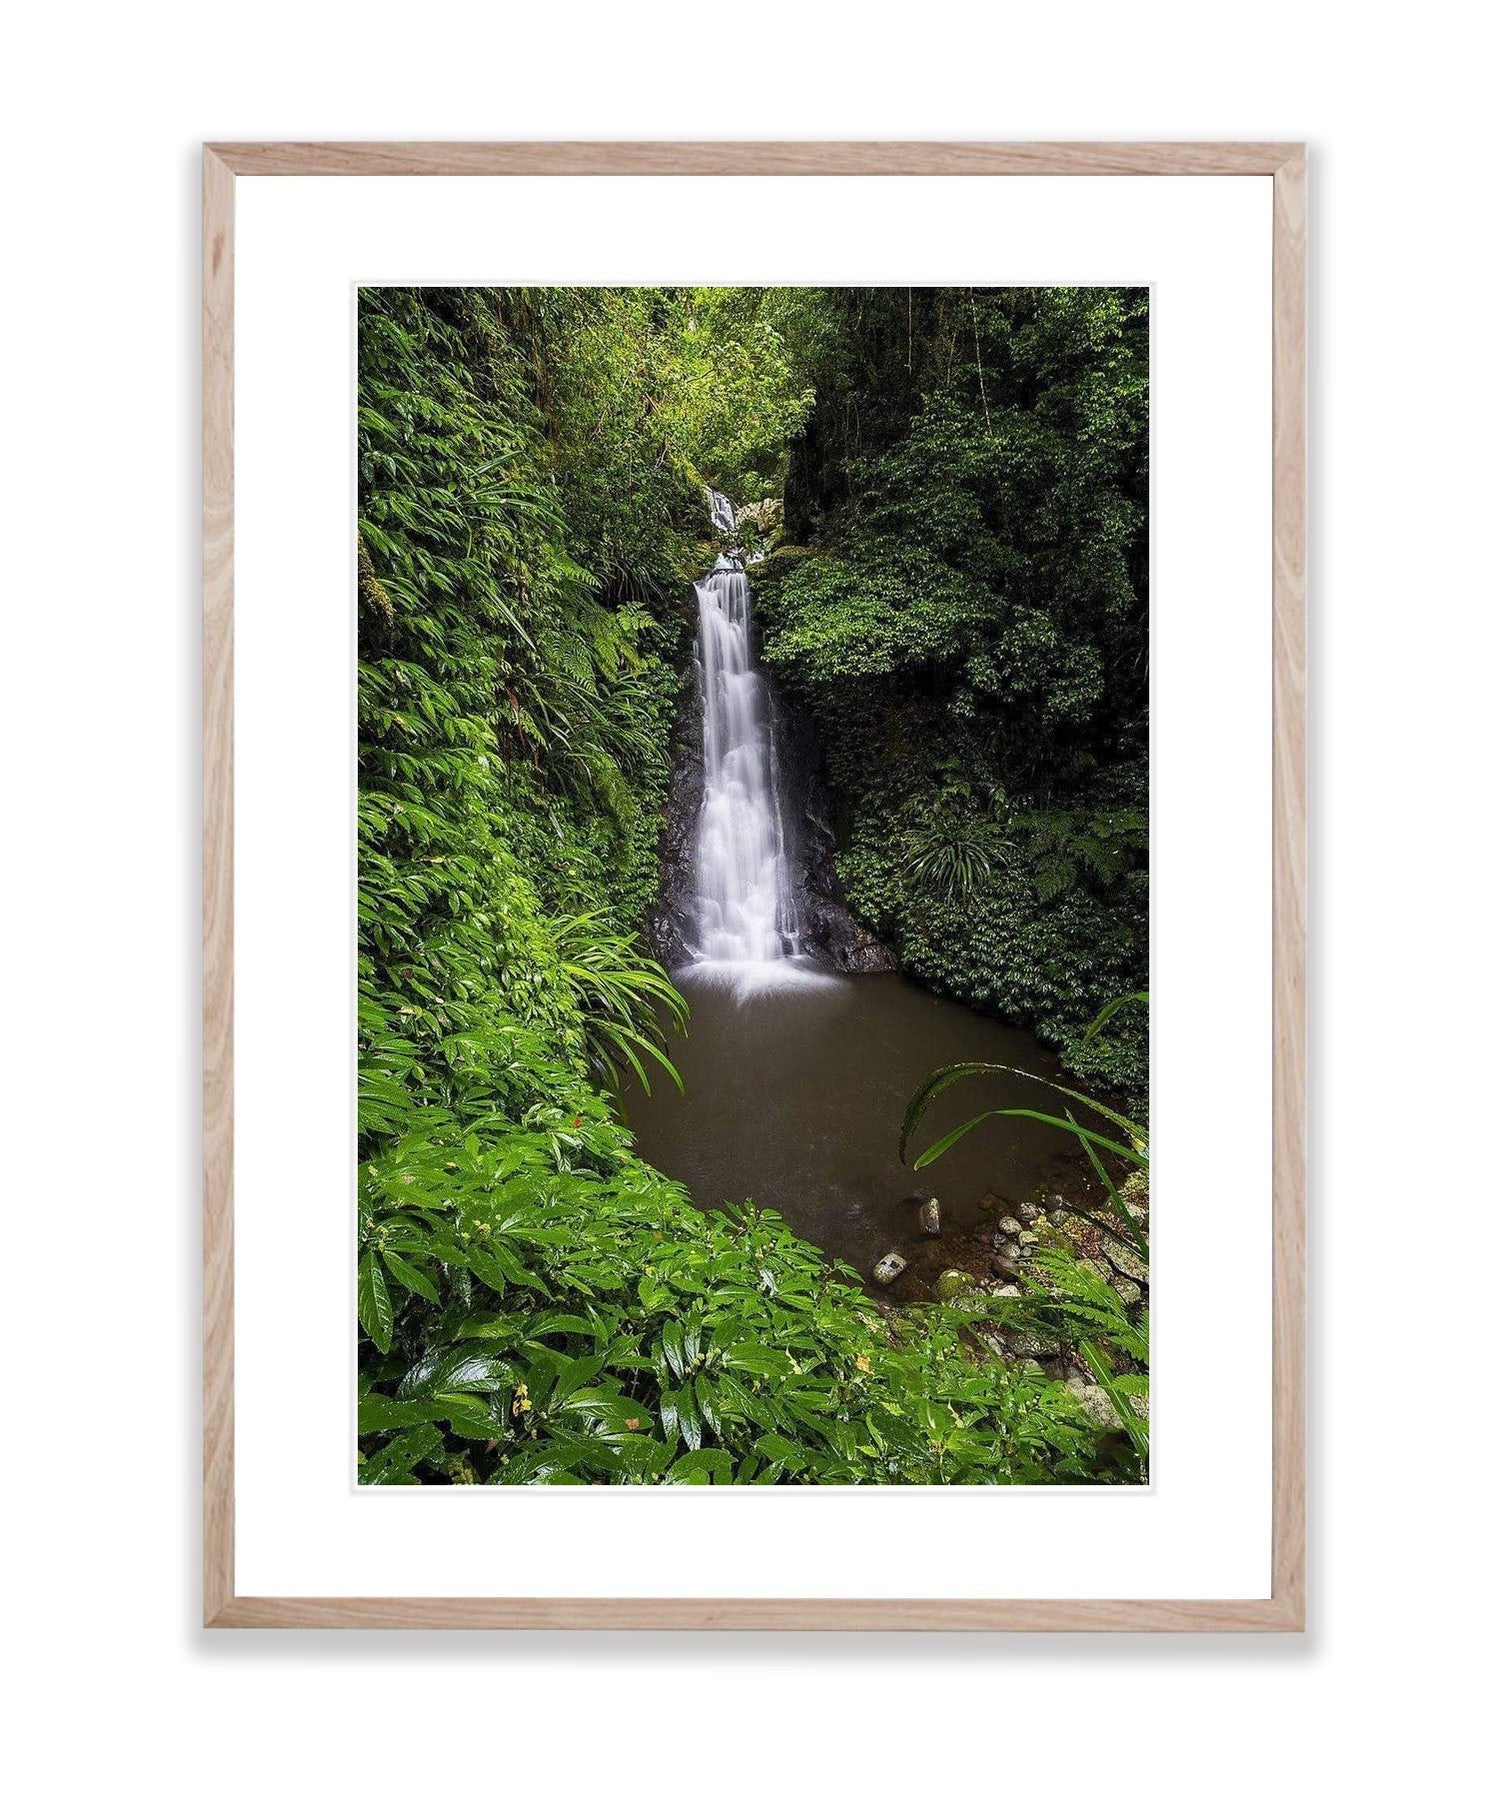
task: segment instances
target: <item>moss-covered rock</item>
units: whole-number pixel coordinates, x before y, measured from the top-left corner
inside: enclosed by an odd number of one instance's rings
[[[951,1301],[964,1295],[976,1286],[974,1275],[958,1269],[947,1269],[940,1274],[935,1284],[935,1292],[938,1299],[945,1302]]]

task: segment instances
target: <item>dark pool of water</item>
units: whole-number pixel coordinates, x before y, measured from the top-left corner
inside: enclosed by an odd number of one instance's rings
[[[823,976],[757,989],[687,971],[675,976],[693,1007],[689,1033],[668,1045],[686,1088],[680,1095],[663,1077],[648,1098],[637,1089],[627,1095],[628,1116],[642,1155],[708,1207],[748,1198],[783,1214],[796,1233],[849,1262],[867,1278],[876,1260],[892,1247],[909,1256],[921,1240],[910,1196],[918,1186],[935,1192],[941,1200],[945,1241],[973,1229],[981,1220],[980,1198],[991,1189],[1006,1198],[1023,1198],[1069,1163],[1060,1132],[1022,1118],[988,1120],[918,1176],[900,1162],[897,1142],[904,1109],[912,1092],[935,1069],[958,1060],[996,1061],[1055,1078],[1058,1061],[1031,1036],[924,990],[899,975]],[[911,1155],[982,1107],[1025,1106],[1051,1111],[1056,1096],[1022,1077],[982,1077],[959,1082],[930,1106]],[[913,1260],[913,1275],[895,1290],[920,1284],[921,1268],[944,1258],[935,1245]]]

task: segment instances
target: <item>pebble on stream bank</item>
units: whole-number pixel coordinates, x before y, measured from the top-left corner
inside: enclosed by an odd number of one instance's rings
[[[969,1300],[980,1315],[985,1300],[1020,1300],[1048,1281],[1034,1260],[1037,1250],[1064,1248],[1114,1290],[1130,1310],[1149,1303],[1149,1265],[1132,1246],[1118,1241],[1118,1216],[1096,1195],[1085,1167],[1061,1164],[1023,1198],[989,1190],[977,1202],[977,1218],[955,1230],[949,1217],[946,1236],[941,1234],[941,1210],[929,1188],[909,1193],[910,1240],[882,1257],[871,1272],[874,1285],[890,1292],[877,1303],[893,1320],[909,1302],[931,1299],[961,1308]],[[973,1345],[1017,1368],[1029,1368],[1090,1396],[1083,1408],[1101,1425],[1118,1424],[1111,1399],[1068,1342],[1014,1323],[978,1317],[967,1330]],[[1132,1221],[1149,1232],[1148,1183],[1138,1179],[1122,1193]],[[939,1231],[928,1233],[928,1210],[935,1211]],[[1131,1400],[1144,1417],[1149,1411],[1144,1399]]]
[[[873,1278],[883,1288],[903,1274],[900,1298],[880,1301],[895,1316],[905,1302],[930,1298],[952,1305],[965,1299],[1019,1299],[1047,1280],[1033,1260],[1038,1249],[1064,1248],[1113,1289],[1130,1310],[1149,1302],[1147,1263],[1132,1246],[1118,1242],[1116,1217],[1092,1190],[1085,1169],[1058,1168],[1050,1181],[1036,1186],[1024,1199],[989,1190],[979,1199],[975,1223],[937,1242],[926,1234],[924,1215],[931,1192],[918,1190],[909,1196],[917,1225],[903,1254],[893,1249],[876,1267]],[[1112,1402],[1067,1342],[1022,1327],[979,1322],[970,1331],[976,1345],[1016,1367],[1031,1368],[1078,1391],[1099,1395],[1084,1408],[1101,1424],[1113,1417]],[[1148,1185],[1135,1182],[1125,1200],[1133,1221],[1148,1232]],[[1136,1409],[1145,1415],[1145,1402],[1135,1400]],[[881,1273],[898,1262],[894,1273]]]

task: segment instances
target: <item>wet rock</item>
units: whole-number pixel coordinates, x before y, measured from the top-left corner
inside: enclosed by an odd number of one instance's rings
[[[895,957],[851,915],[835,863],[835,841],[821,751],[809,719],[777,690],[769,674],[778,753],[784,789],[788,861],[793,872],[794,895],[803,941],[812,954],[838,971],[850,974],[890,972],[898,967]]]
[[[1068,1389],[1088,1416],[1101,1428],[1121,1428],[1120,1420],[1106,1391],[1100,1386],[1087,1384],[1075,1378],[1067,1382]]]
[[[1096,1225],[1087,1217],[1069,1213],[1061,1218],[1056,1225],[1056,1234],[1060,1246],[1067,1248],[1080,1259],[1088,1259],[1099,1255],[1100,1233]]]
[[[1149,1203],[1149,1179],[1147,1171],[1136,1169],[1127,1176],[1120,1189],[1120,1195],[1133,1216],[1142,1216]]]
[[[1102,1253],[1117,1272],[1134,1281],[1144,1284],[1149,1280],[1148,1264],[1132,1246],[1128,1247],[1109,1236],[1102,1241]]]
[[[1020,1288],[1012,1284],[995,1284],[988,1289],[992,1296],[1002,1298],[1020,1298]]]
[[[941,1222],[939,1201],[935,1195],[917,1195],[918,1206],[917,1217],[922,1234],[931,1237],[941,1236]]]
[[[1111,1284],[1126,1306],[1133,1306],[1139,1303],[1143,1296],[1142,1288],[1138,1283],[1121,1275],[1114,1277]]]
[[[896,1251],[890,1251],[879,1260],[872,1271],[873,1279],[880,1285],[889,1286],[905,1272],[908,1266],[907,1260]]]
[[[782,500],[770,498],[747,503],[738,508],[736,515],[736,523],[742,526],[744,520],[752,523],[763,538],[768,538],[780,528],[783,511]]]
[[[1104,1428],[1122,1429],[1122,1422],[1111,1398],[1102,1386],[1085,1382],[1076,1375],[1067,1381],[1068,1389],[1091,1418]],[[1149,1404],[1147,1396],[1131,1394],[1127,1398],[1127,1403],[1139,1418],[1149,1419]]]
[[[1043,1208],[1034,1201],[1024,1201],[1016,1207],[1016,1216],[1023,1225],[1030,1226],[1043,1216]]]
[[[704,789],[701,698],[694,665],[690,663],[684,696],[674,724],[671,746],[672,775],[664,811],[658,854],[661,873],[659,899],[647,918],[647,933],[654,954],[668,969],[680,967],[691,959],[687,943],[694,930],[692,919],[694,885],[693,854]],[[685,600],[693,598],[688,587]]]
[[[946,1269],[938,1276],[935,1286],[936,1297],[943,1302],[950,1301],[973,1289],[976,1284],[974,1277],[965,1271],[954,1269]]]
[[[1010,1351],[1013,1355],[1041,1360],[1056,1358],[1061,1352],[1060,1341],[1039,1337],[1029,1332],[1017,1331],[1006,1331],[1005,1335]]]
[[[1007,1237],[1018,1238],[1024,1228],[1017,1218],[1005,1217],[998,1221],[997,1234]]]
[[[1067,1381],[1068,1389],[1091,1418],[1103,1428],[1122,1429],[1122,1422],[1111,1398],[1103,1386],[1088,1384],[1075,1376]],[[1129,1395],[1126,1402],[1139,1418],[1149,1419],[1149,1399],[1142,1395]]]
[[[817,947],[824,949],[827,959],[835,970],[847,974],[886,973],[896,971],[898,965],[894,957],[870,934],[849,919],[850,930],[843,941],[827,941],[828,933],[813,939]]]

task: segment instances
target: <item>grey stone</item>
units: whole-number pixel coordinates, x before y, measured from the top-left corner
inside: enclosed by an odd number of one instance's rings
[[[1133,1247],[1128,1247],[1110,1237],[1104,1237],[1102,1244],[1102,1252],[1114,1269],[1129,1279],[1142,1283],[1148,1283],[1149,1277],[1148,1265]]]
[[[1122,1422],[1107,1391],[1101,1385],[1090,1385],[1075,1377],[1067,1382],[1068,1389],[1091,1418],[1103,1428],[1123,1429]],[[1148,1418],[1149,1412],[1148,1402],[1143,1396],[1130,1396],[1127,1403],[1140,1418]]]
[[[1086,1414],[1101,1428],[1121,1429],[1121,1422],[1106,1391],[1098,1385],[1088,1385],[1077,1379],[1068,1380],[1067,1386]]]
[[[940,1207],[938,1199],[934,1196],[923,1198],[918,1209],[918,1220],[922,1233],[933,1238],[941,1235]]]
[[[888,1286],[904,1273],[908,1265],[907,1260],[896,1251],[891,1251],[881,1258],[873,1270],[873,1279],[879,1284]]]
[[[1120,1189],[1120,1194],[1133,1216],[1142,1216],[1149,1203],[1149,1180],[1147,1170],[1135,1170],[1127,1176]]]

